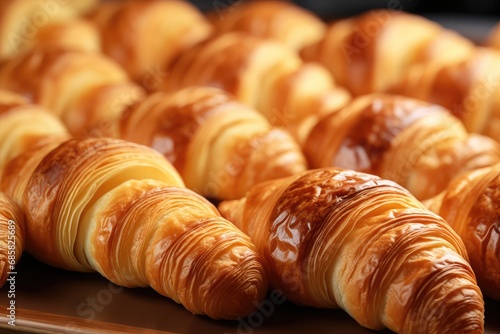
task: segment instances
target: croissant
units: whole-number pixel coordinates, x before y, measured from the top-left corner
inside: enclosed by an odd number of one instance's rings
[[[0,288],[4,285],[12,272],[15,273],[16,271],[15,267],[21,257],[24,246],[24,234],[25,230],[24,221],[24,217],[18,206],[4,194],[0,192]]]
[[[439,67],[428,65],[417,66],[412,69],[402,82],[392,88],[392,92],[418,98],[438,104],[447,108],[464,123],[468,131],[483,134],[491,137],[500,142],[500,102],[497,97],[500,91],[499,85],[500,77],[500,51],[482,48],[477,50],[473,55],[460,62],[453,62]]]
[[[192,48],[184,53],[172,64],[162,89],[169,91],[195,85],[209,85],[221,88],[233,95],[239,100],[257,109],[266,116],[273,125],[286,127],[301,145],[313,125],[325,114],[333,112],[346,104],[351,99],[346,90],[336,86],[330,74],[322,66],[315,64],[304,64],[295,51],[280,43],[240,33],[228,33],[211,39]]]
[[[143,146],[124,141],[105,138],[69,139],[43,156],[31,175],[17,175],[18,178],[28,178],[21,203],[26,215],[26,249],[36,258],[50,265],[74,271],[96,271],[116,284],[128,287],[150,286],[161,294],[171,298],[196,314],[205,314],[216,319],[223,318],[232,319],[249,314],[267,292],[267,278],[263,263],[248,237],[221,216],[211,203],[184,187],[182,180],[171,164],[156,151]]]
[[[30,148],[44,145],[59,138],[68,138],[69,136],[66,129],[59,119],[44,109],[38,106],[29,104],[28,101],[19,95],[8,91],[0,90],[0,181],[4,166],[12,159]]]
[[[444,218],[460,236],[466,245],[471,265],[477,277],[479,285],[485,294],[496,299],[500,299],[500,229],[498,228],[500,207],[500,164],[472,171],[463,174],[453,180],[445,190],[438,195],[424,202],[427,207]]]
[[[361,95],[377,92],[384,92],[402,80],[414,65],[425,63],[437,66],[458,62],[468,57],[475,52],[475,47],[472,42],[452,31],[445,29],[436,23],[419,16],[392,10],[374,10],[357,16],[337,21],[330,24],[323,38],[318,42],[305,47],[301,52],[302,57],[308,61],[318,61],[329,69],[338,83],[346,88],[354,95]]]
[[[207,17],[214,26],[216,33],[220,34],[235,31],[240,31],[264,38],[271,38],[287,45],[295,50],[299,50],[320,40],[325,32],[327,26],[321,20],[312,13],[290,2],[280,1],[267,1],[237,2],[231,5],[223,1],[216,1],[214,4],[214,9]]]
[[[175,57],[192,46],[207,38],[212,32],[212,27],[199,11],[193,5],[186,1],[172,0],[166,1],[156,0],[130,1],[100,3],[90,15],[90,19],[99,27],[101,38],[101,46],[104,53],[118,62],[136,82],[142,85],[148,90],[155,90],[167,74],[165,70]]]
[[[130,81],[124,70],[117,64],[103,55],[75,50],[43,50],[37,49],[0,64],[0,88],[12,90],[27,97],[34,103],[46,107],[62,120],[72,134],[80,136],[90,129],[95,129],[104,135],[109,136],[115,135],[117,130],[115,123],[128,105],[144,97],[145,93],[143,89]]]
[[[222,202],[219,207],[221,213],[248,234],[265,260],[269,271],[271,284],[282,291],[286,298],[296,303],[323,308],[339,307],[345,310],[361,325],[371,329],[388,328],[398,333],[483,333],[484,302],[473,272],[467,260],[466,249],[461,239],[442,218],[429,211],[407,191],[395,183],[368,174],[333,168],[312,170],[290,177],[262,183],[252,188],[243,199]]]
[[[500,162],[500,145],[489,137],[468,133],[461,122],[442,107],[406,97],[382,94],[372,94],[356,98],[340,111],[326,116],[315,125],[306,141],[303,149],[309,164],[313,168],[332,166],[346,168],[373,174],[395,181],[407,189],[420,200],[430,198],[445,189],[453,177],[465,171],[493,165]]]
[[[93,7],[97,2],[96,0],[70,1],[49,0],[45,1],[19,0],[3,0],[0,4],[0,59],[12,58],[32,49],[40,47],[45,48],[64,48],[91,51],[100,51],[100,38],[97,28],[92,24],[78,17]]]
[[[306,169],[305,159],[300,148],[285,130],[278,128],[272,128],[268,121],[256,111],[236,101],[225,92],[217,88],[197,86],[184,89],[171,93],[159,92],[149,96],[131,108],[122,118],[120,137],[127,140],[152,147],[164,155],[180,173],[188,188],[208,197],[220,199],[232,199],[242,197],[251,186],[262,181],[292,175]]]

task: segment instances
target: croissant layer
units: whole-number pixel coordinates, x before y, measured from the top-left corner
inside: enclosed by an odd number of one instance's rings
[[[395,183],[364,173],[331,168],[307,171],[294,176],[261,184],[251,189],[242,200],[222,202],[219,207],[221,213],[249,235],[266,261],[269,268],[272,285],[282,290],[287,298],[297,303],[318,307],[341,307],[362,325],[372,329],[388,328],[399,333],[482,333],[484,305],[481,292],[469,263],[465,247],[461,239],[442,218],[429,211],[407,191]]]

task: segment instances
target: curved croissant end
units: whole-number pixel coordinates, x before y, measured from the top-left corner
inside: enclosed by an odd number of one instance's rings
[[[211,87],[194,86],[170,93],[159,92],[151,95],[130,109],[122,121],[121,138],[152,147],[164,155],[178,170],[189,188],[207,197],[222,199],[233,199],[242,197],[251,186],[260,182],[291,175],[306,170],[305,160],[300,148],[285,130],[272,127],[266,119],[256,111],[234,100],[230,95],[219,89]]]
[[[460,236],[466,245],[471,265],[478,278],[479,285],[485,294],[496,299],[500,299],[500,174],[500,164],[465,173],[454,179],[442,193],[424,202],[430,209],[443,217]]]
[[[221,217],[216,208],[205,199],[184,187],[183,182],[174,167],[159,153],[142,145],[106,138],[69,139],[55,147],[44,146],[44,156],[37,151],[27,152],[12,161],[6,170],[23,171],[25,180],[18,179],[12,182],[26,189],[22,195],[22,206],[27,215],[26,249],[39,260],[54,266],[77,271],[97,271],[114,283],[129,287],[150,286],[160,293],[182,304],[193,313],[207,315],[213,318],[233,319],[250,313],[267,292],[267,275],[262,261],[250,239],[228,221]]]
[[[297,303],[318,307],[341,307],[363,326],[373,329],[388,328],[399,333],[483,333],[484,303],[473,272],[467,261],[466,249],[460,238],[442,218],[429,211],[407,191],[395,183],[368,174],[331,168],[307,171],[294,176],[261,184],[251,189],[242,200],[222,202],[219,210],[252,238],[268,266],[272,284],[283,291],[287,298]]]
[[[493,165],[500,162],[500,145],[490,138],[468,133],[461,122],[450,114],[448,110],[433,104],[401,96],[381,94],[371,94],[357,98],[339,111],[326,116],[315,125],[305,143],[304,151],[309,163],[312,168],[336,166],[374,174],[401,184],[420,200],[432,197],[442,191],[455,176],[466,171]]]

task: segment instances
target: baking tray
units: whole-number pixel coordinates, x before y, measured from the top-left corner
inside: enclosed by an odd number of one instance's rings
[[[75,273],[53,268],[39,262],[26,254],[17,266],[15,303],[16,307],[16,327],[7,324],[8,287],[4,286],[0,291],[0,332],[5,333],[136,333],[153,334],[158,333],[251,334],[312,333],[375,333],[386,334],[390,331],[371,331],[360,326],[343,311],[338,309],[319,309],[298,306],[288,302],[274,304],[263,312],[239,321],[215,321],[207,317],[193,315],[180,305],[148,288],[127,289],[115,286],[97,273]],[[500,334],[500,301],[486,299],[486,334]]]

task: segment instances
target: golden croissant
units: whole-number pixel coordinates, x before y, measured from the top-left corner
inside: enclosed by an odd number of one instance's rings
[[[264,38],[271,38],[287,45],[295,50],[299,50],[320,40],[325,32],[327,26],[321,20],[312,13],[290,2],[280,1],[254,1],[250,2],[242,1],[231,4],[221,1],[216,1],[212,12],[207,16],[215,28],[216,33],[220,34],[235,31],[240,31]]]
[[[171,164],[159,153],[147,147],[119,140],[101,138],[69,139],[42,156],[31,174],[16,174],[8,180],[22,184],[17,178],[28,178],[22,197],[22,207],[26,215],[26,249],[38,259],[53,266],[75,271],[97,271],[116,284],[128,287],[150,286],[161,294],[171,298],[196,314],[205,314],[216,319],[223,318],[232,319],[249,314],[267,293],[267,277],[263,263],[250,239],[219,214],[215,207],[202,197],[185,188],[180,177]],[[18,160],[31,161],[21,156],[11,162]]]
[[[406,77],[397,85],[392,87],[391,91],[397,93],[421,99],[444,106],[463,122],[468,131],[483,134],[491,137],[500,142],[500,101],[498,97],[500,93],[500,51],[491,49],[482,48],[477,50],[474,54],[459,62],[451,62],[438,67],[431,64],[422,64],[411,69]]]
[[[286,130],[271,127],[267,119],[255,110],[236,101],[221,89],[201,86],[187,88],[171,93],[158,92],[149,96],[129,109],[121,119],[120,138],[152,147],[167,157],[180,173],[188,188],[208,197],[220,199],[233,199],[242,197],[252,185],[264,181],[294,174],[306,169],[305,159],[300,148]]]
[[[0,90],[0,181],[2,178],[2,171],[6,164],[15,157],[27,150],[34,147],[39,147],[59,138],[68,138],[69,134],[64,126],[58,118],[40,106],[33,105],[21,96],[10,91]]]
[[[479,285],[485,294],[493,298],[500,299],[500,229],[499,225],[500,205],[500,164],[465,173],[454,179],[442,193],[424,202],[429,208],[444,218],[460,236],[464,242],[467,249],[471,265],[477,277]]]
[[[100,37],[96,26],[82,18],[80,16],[89,11],[97,2],[96,0],[73,0],[69,1],[49,0],[44,1],[22,0],[2,0],[0,4],[0,59],[13,58],[34,48],[57,48],[81,50],[96,52],[100,50]]]
[[[350,96],[345,89],[337,87],[328,71],[318,64],[305,64],[293,50],[278,42],[255,37],[242,33],[228,33],[213,38],[186,51],[171,65],[163,89],[174,90],[194,85],[209,85],[221,88],[233,95],[239,100],[255,108],[264,114],[273,125],[284,126],[289,130],[297,141],[301,144],[313,125],[324,115],[335,111],[349,102]]]
[[[155,90],[167,74],[165,70],[174,59],[185,50],[207,38],[212,32],[212,27],[199,10],[187,1],[175,0],[164,1],[160,0],[150,0],[140,1],[129,0],[118,2],[104,2],[99,4],[90,15],[91,20],[99,27],[103,52],[119,63],[135,81],[143,86],[148,90]]]
[[[472,42],[452,31],[445,29],[441,26],[423,17],[399,11],[389,10],[374,10],[359,15],[334,22],[330,24],[323,38],[318,42],[305,47],[301,52],[304,59],[308,61],[317,61],[325,65],[331,72],[338,83],[346,88],[354,95],[362,95],[375,92],[381,92],[385,91],[402,80],[414,65],[424,63],[429,63],[436,66],[457,62],[466,58],[476,51]]]
[[[47,108],[62,120],[72,134],[79,136],[87,134],[91,128],[101,136],[116,136],[116,122],[127,106],[144,97],[145,93],[141,87],[131,82],[123,69],[112,60],[102,55],[75,50],[43,49],[37,49],[26,53],[21,56],[0,63],[0,88],[11,90],[30,98],[31,102]]]
[[[467,260],[466,249],[461,239],[442,218],[429,211],[406,190],[393,182],[355,171],[331,168],[306,171],[291,177],[262,183],[252,188],[243,199],[222,202],[219,207],[221,213],[248,234],[265,260],[270,274],[270,281],[275,288],[280,289],[289,300],[300,304],[324,308],[340,307],[346,311],[361,325],[371,329],[388,328],[398,333],[483,333],[484,302],[473,272]]]
[[[21,257],[24,246],[25,230],[24,221],[24,217],[19,207],[10,199],[4,193],[0,192],[0,288],[6,283],[10,273],[16,273],[16,265]]]
[[[430,198],[446,188],[451,179],[462,172],[500,163],[500,145],[489,137],[468,133],[461,122],[442,107],[406,97],[382,94],[372,94],[359,97],[337,112],[324,117],[312,130],[304,145],[304,152],[311,168],[326,167],[341,167],[374,174],[394,181],[406,188],[415,196],[420,199]]]

